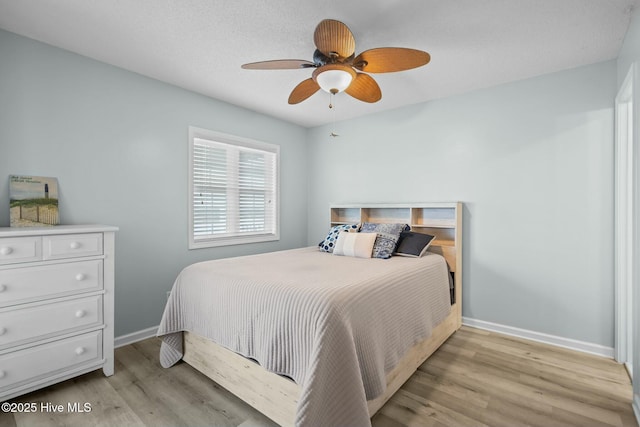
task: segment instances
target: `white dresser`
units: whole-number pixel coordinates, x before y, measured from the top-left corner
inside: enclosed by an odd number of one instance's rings
[[[117,227],[94,225],[76,225],[32,228],[0,228],[0,402],[5,400],[84,373],[101,368],[108,377],[114,373],[114,235]]]

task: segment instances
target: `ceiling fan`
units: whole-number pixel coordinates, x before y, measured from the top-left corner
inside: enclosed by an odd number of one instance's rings
[[[314,68],[311,78],[304,80],[295,87],[288,98],[288,104],[296,104],[302,102],[321,89],[332,94],[344,92],[361,101],[372,103],[379,101],[383,95],[376,81],[366,73],[381,73],[402,71],[426,65],[430,60],[430,55],[426,52],[414,49],[389,47],[369,49],[355,56],[355,40],[353,34],[345,24],[337,20],[325,19],[319,23],[314,32],[314,42],[317,48],[313,56],[313,61],[287,59],[256,62],[242,65],[242,69],[291,69]]]

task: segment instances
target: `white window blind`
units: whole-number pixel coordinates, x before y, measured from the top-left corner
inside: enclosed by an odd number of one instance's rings
[[[190,129],[190,248],[194,248],[274,240],[279,239],[278,222],[278,168],[279,146],[262,143],[194,128]]]

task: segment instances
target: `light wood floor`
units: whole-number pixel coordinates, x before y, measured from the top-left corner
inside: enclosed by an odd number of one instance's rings
[[[622,426],[637,426],[630,405],[632,393],[629,379],[623,367],[610,360],[467,327],[463,327],[450,338],[416,373],[373,418],[373,426]],[[48,402],[65,405],[69,402],[91,403],[91,413],[61,413],[0,414],[0,426],[249,426],[274,426],[270,421],[183,362],[169,369],[162,369],[158,363],[159,339],[149,339],[116,350],[116,375],[105,379],[100,370],[18,398],[11,402]]]

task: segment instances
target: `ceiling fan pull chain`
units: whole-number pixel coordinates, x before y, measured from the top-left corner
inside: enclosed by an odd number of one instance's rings
[[[335,131],[336,115],[336,111],[334,107],[333,102],[334,93],[332,91],[330,94],[330,99],[329,108],[334,111],[332,111],[332,118],[333,120],[332,127]],[[338,134],[337,134],[333,131],[331,131],[329,135],[332,137],[336,137],[340,135]]]

